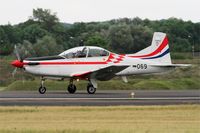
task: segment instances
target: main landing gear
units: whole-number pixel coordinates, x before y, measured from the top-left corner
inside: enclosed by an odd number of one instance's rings
[[[89,94],[94,94],[96,92],[96,88],[90,83],[88,83],[87,88],[88,95]]]
[[[96,91],[97,85],[95,81],[96,80],[89,80],[89,82],[87,86],[87,90],[88,94],[94,94]],[[73,83],[73,79],[71,79],[69,84],[68,87],[68,91],[70,94],[74,94],[76,91],[76,87]]]
[[[74,94],[76,91],[76,87],[73,83],[73,79],[71,79],[69,84],[68,87],[68,91],[70,94]]]

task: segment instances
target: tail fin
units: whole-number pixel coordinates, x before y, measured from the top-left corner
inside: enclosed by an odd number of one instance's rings
[[[171,64],[171,59],[169,51],[168,39],[165,33],[157,32],[155,32],[153,36],[152,42],[150,46],[134,54],[128,56],[131,57],[136,58],[147,59],[157,62],[162,63]]]

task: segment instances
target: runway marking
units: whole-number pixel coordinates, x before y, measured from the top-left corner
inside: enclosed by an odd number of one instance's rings
[[[158,98],[0,98],[0,101],[4,101],[17,100],[200,100],[200,97],[163,97],[165,98],[160,97]]]

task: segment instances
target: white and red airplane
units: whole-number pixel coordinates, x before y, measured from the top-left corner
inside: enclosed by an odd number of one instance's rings
[[[124,82],[128,82],[126,76],[132,75],[143,74],[158,73],[167,71],[179,66],[189,66],[182,64],[172,64],[170,55],[169,50],[168,39],[165,33],[155,32],[153,37],[152,44],[148,47],[134,54],[118,54],[110,52],[102,48],[93,46],[83,46],[77,47],[67,50],[60,54],[55,56],[28,58],[21,60],[17,51],[16,54],[19,59],[10,63],[14,66],[18,68],[23,68],[27,72],[41,77],[41,86],[39,87],[39,91],[42,95],[46,92],[46,88],[44,84],[45,79],[55,79],[62,80],[66,78],[70,78],[70,82],[68,86],[68,93],[76,93],[76,87],[73,83],[73,80],[78,79],[83,79],[89,81],[87,88],[87,92],[90,94],[94,94],[96,90],[97,86],[97,80],[104,81],[109,80],[116,76],[121,76]]]

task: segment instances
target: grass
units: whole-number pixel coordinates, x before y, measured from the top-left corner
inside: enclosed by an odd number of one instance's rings
[[[193,57],[192,53],[180,53],[176,52],[178,53],[171,52],[171,58],[174,59],[193,59]]]
[[[3,133],[41,133],[106,133],[170,133],[200,133],[200,105],[180,105],[178,106],[139,106],[133,107],[125,106],[103,107],[0,107],[0,132]]]
[[[6,87],[0,87],[0,91],[2,91],[6,89]]]

